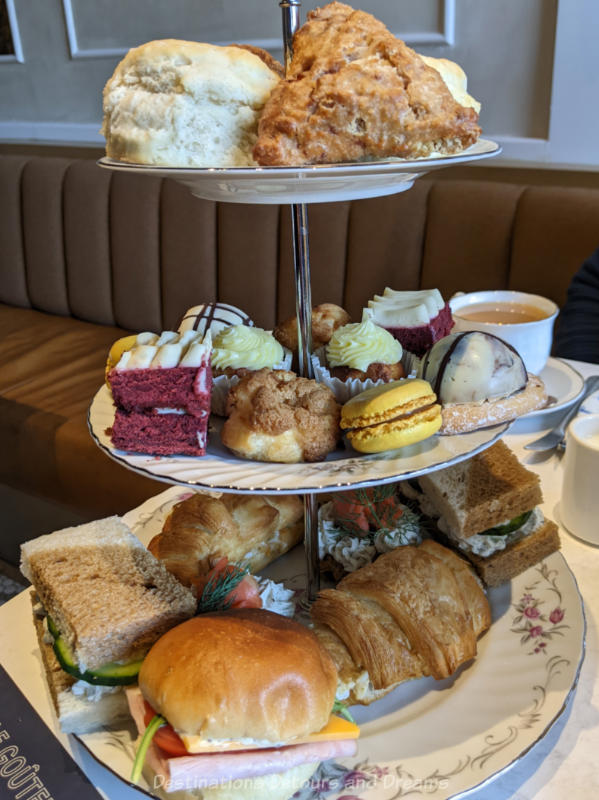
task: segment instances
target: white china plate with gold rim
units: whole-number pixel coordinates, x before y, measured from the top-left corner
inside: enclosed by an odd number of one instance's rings
[[[222,421],[211,416],[207,452],[204,457],[184,456],[154,456],[124,452],[114,448],[106,431],[111,427],[114,417],[114,407],[108,387],[104,385],[95,395],[88,412],[88,426],[94,440],[105,453],[128,468],[146,476],[167,482],[221,491],[295,494],[299,493],[328,491],[334,488],[369,486],[412,477],[459,462],[485,449],[506,433],[511,422],[464,434],[449,436],[436,435],[422,442],[399,449],[372,455],[361,455],[352,450],[338,449],[321,462],[287,464],[251,461],[239,458],[226,449],[220,440],[219,431]]]
[[[584,609],[576,582],[563,556],[557,552],[506,585],[489,591],[493,620],[490,630],[479,640],[477,658],[448,680],[438,682],[427,678],[405,683],[389,695],[368,707],[351,708],[362,730],[357,757],[337,763],[326,762],[313,779],[319,782],[319,794],[309,785],[299,796],[299,800],[327,800],[340,797],[353,800],[393,800],[412,796],[443,800],[459,797],[486,784],[515,764],[545,735],[564,710],[576,686],[584,654],[585,626]],[[63,736],[56,728],[32,623],[28,592],[23,592],[4,606],[0,612],[10,616],[10,634],[3,634],[2,664],[44,720],[74,754],[107,797],[127,800],[146,795],[159,796],[144,779],[137,791],[128,786],[137,738],[133,728],[100,731],[75,738]],[[190,493],[176,485],[125,515],[125,520],[145,544],[159,532],[172,505]],[[305,557],[300,546],[273,564],[265,573],[296,588],[301,583]]]
[[[496,142],[480,138],[475,144],[457,154],[412,160],[396,159],[340,164],[327,164],[299,167],[187,168],[132,164],[105,157],[97,161],[100,167],[112,170],[173,179],[188,186],[195,196],[214,201],[259,204],[279,204],[341,201],[374,197],[396,193],[409,189],[419,176],[435,169],[497,156],[502,150]]]

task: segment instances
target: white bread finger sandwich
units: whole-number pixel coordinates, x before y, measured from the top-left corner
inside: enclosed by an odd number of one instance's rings
[[[456,548],[469,559],[484,582],[489,586],[496,586],[516,576],[557,550],[560,546],[558,529],[555,523],[545,518],[539,506],[543,499],[538,476],[524,467],[504,442],[500,440],[484,451],[463,462],[418,478],[415,482],[401,484],[401,493],[419,501],[422,510],[426,515],[436,518],[438,538]]]
[[[85,733],[127,718],[127,706],[123,686],[136,682],[141,661],[152,644],[167,630],[192,615],[196,608],[196,601],[191,591],[181,585],[141,543],[118,517],[111,517],[39,537],[23,544],[21,550],[21,571],[33,584],[34,620],[48,684],[61,729],[67,733]]]
[[[144,660],[139,676],[139,688],[126,690],[131,710],[142,738],[131,780],[137,783],[144,760],[151,774],[150,784],[167,792],[200,790],[202,799],[227,796],[227,800],[258,797],[262,800],[287,800],[310,777],[320,762],[332,758],[354,756],[356,749],[357,726],[332,715],[338,676],[331,658],[311,630],[287,618],[259,609],[240,609],[200,615],[170,630],[154,645]]]

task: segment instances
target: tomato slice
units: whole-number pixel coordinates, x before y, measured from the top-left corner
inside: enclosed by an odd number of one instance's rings
[[[153,743],[155,744],[169,756],[180,756],[189,755],[182,740],[170,725],[166,724],[158,729],[153,739]],[[145,709],[144,718],[144,725],[147,726],[156,714],[153,708],[144,700]]]

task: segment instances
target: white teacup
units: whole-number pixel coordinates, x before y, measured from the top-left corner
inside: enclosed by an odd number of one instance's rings
[[[482,291],[456,295],[449,300],[455,325],[453,332],[477,330],[497,336],[515,348],[522,358],[528,372],[538,375],[546,365],[551,349],[554,323],[559,309],[554,302],[541,296],[522,292],[505,290]]]
[[[566,529],[575,536],[593,544],[599,545],[599,491],[597,479],[599,472],[599,414],[585,414],[575,418],[569,425],[566,435],[566,450],[564,458],[564,474],[561,500],[559,509],[561,520]]]

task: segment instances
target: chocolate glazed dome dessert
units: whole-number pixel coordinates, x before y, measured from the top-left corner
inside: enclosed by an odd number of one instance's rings
[[[442,407],[443,423],[439,433],[451,434],[462,433],[509,421],[546,405],[547,396],[542,379],[527,372],[521,357],[513,347],[496,336],[476,331],[449,334],[433,345],[418,364],[418,376],[429,381]]]
[[[524,388],[528,380],[528,375],[522,359],[513,347],[494,335],[474,331],[451,334],[434,344],[421,360],[418,371],[418,376],[430,382],[441,403],[456,403],[473,402],[508,396]]]

